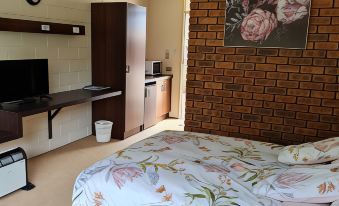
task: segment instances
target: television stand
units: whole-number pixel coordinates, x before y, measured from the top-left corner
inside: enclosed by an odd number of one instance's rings
[[[62,108],[79,104],[96,101],[119,96],[119,102],[122,97],[122,92],[109,89],[101,91],[91,91],[80,89],[76,90],[51,94],[49,101],[35,101],[29,104],[17,104],[14,106],[0,105],[0,143],[11,141],[23,137],[23,129],[22,118],[33,115],[46,112],[48,113],[48,124],[49,136],[50,140],[53,136],[52,129],[52,121],[58,114]]]

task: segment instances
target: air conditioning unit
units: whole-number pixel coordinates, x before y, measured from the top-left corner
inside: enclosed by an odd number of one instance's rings
[[[7,151],[0,153],[0,198],[19,189],[30,190],[35,186],[28,182],[27,171],[27,157],[25,151],[21,148],[18,148]]]

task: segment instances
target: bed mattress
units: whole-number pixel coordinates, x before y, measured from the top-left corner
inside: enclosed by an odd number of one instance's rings
[[[163,206],[167,205],[180,206],[227,206],[231,205],[250,206],[281,206],[280,202],[253,194],[252,189],[262,180],[287,167],[286,165],[278,163],[277,158],[281,146],[274,144],[220,136],[187,132],[165,131],[135,144],[95,164],[82,172],[78,177],[74,186],[73,199],[73,206]]]

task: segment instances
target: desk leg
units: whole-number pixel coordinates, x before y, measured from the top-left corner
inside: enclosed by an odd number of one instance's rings
[[[52,120],[51,115],[52,117],[51,111],[48,111],[48,125],[49,139],[52,139],[53,138],[52,125]]]
[[[57,108],[59,109],[55,110],[56,111],[52,113],[52,111],[48,111],[48,125],[49,139],[52,139],[53,138],[52,121],[58,114],[62,108]]]

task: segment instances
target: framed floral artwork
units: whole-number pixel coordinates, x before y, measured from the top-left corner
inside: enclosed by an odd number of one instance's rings
[[[226,0],[225,42],[225,47],[247,47],[270,48],[283,48],[304,49],[306,48],[310,14],[311,0]]]

